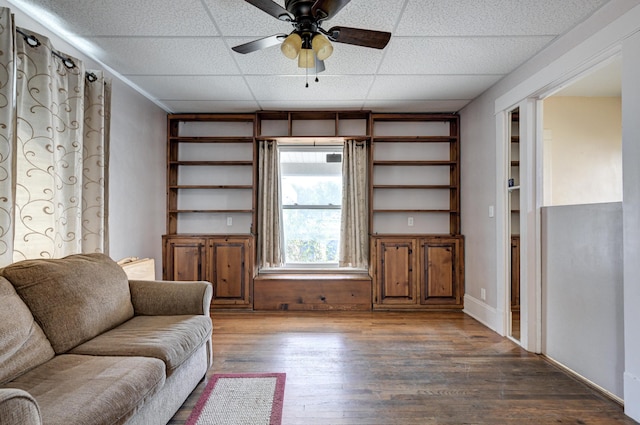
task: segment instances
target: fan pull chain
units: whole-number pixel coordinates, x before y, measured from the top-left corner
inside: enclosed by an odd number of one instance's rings
[[[309,87],[308,80],[308,68],[305,68],[305,79],[306,85],[305,83],[305,88],[308,88]]]

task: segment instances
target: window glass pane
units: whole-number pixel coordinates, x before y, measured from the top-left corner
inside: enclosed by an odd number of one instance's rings
[[[283,209],[283,215],[285,244],[286,248],[285,255],[286,263],[337,263],[340,231],[340,209]]]
[[[282,201],[283,205],[312,205],[316,206],[325,205],[331,205],[340,206],[342,196],[341,189],[341,176],[286,176],[282,175]]]
[[[341,147],[305,147],[291,147],[281,150],[280,156],[281,168],[283,222],[285,249],[285,260],[287,264],[303,265],[336,264],[338,260],[342,191]]]

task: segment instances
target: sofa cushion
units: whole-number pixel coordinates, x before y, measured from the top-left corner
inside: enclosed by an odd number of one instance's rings
[[[211,337],[212,325],[210,317],[201,315],[194,316],[137,316],[117,327],[71,350],[69,353],[91,355],[127,356],[142,356],[153,357],[161,360],[166,363],[167,377],[186,360]]]
[[[63,354],[33,369],[5,386],[25,390],[34,397],[39,405],[43,423],[50,425],[123,424],[137,412],[147,400],[163,387],[165,381],[164,364],[158,359],[139,357],[86,356]]]
[[[0,388],[0,424],[41,424],[42,420],[40,414],[39,408],[35,399],[28,393],[22,390],[11,388]]]
[[[8,266],[1,270],[0,274],[8,279],[14,286],[17,292],[27,305],[38,323],[44,331],[56,353],[63,353],[83,342],[126,321],[134,315],[127,276],[119,265],[104,254],[78,254],[59,259],[42,259],[21,261]]]
[[[1,276],[0,279],[0,384],[11,380],[31,369],[51,359],[54,355],[54,351],[42,330],[37,324],[28,308],[20,298],[11,284]]]

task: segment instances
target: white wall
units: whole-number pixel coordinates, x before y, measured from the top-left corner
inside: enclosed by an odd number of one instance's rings
[[[471,103],[461,111],[462,172],[462,232],[466,237],[466,281],[465,312],[480,319],[498,332],[504,334],[504,312],[506,267],[504,248],[505,241],[498,242],[498,235],[505,228],[506,209],[496,208],[496,219],[490,219],[486,213],[489,205],[504,206],[506,192],[501,189],[507,183],[496,181],[504,165],[497,160],[502,148],[495,142],[503,140],[504,135],[498,133],[501,126],[496,123],[500,111],[511,108],[527,98],[556,86],[591,65],[598,59],[610,56],[625,42],[622,51],[623,73],[623,155],[625,278],[625,383],[624,396],[627,414],[640,421],[640,308],[640,286],[637,281],[640,274],[640,182],[640,170],[637,166],[640,156],[640,119],[640,84],[637,78],[640,73],[640,42],[637,35],[627,40],[633,34],[640,31],[640,4],[634,0],[612,0],[591,17],[560,38]],[[533,275],[526,276],[529,293],[539,297],[540,287]],[[534,190],[532,198],[525,198],[523,202],[531,209],[533,218],[539,213]],[[525,344],[529,349],[538,350],[536,346],[539,335],[534,328]],[[537,155],[535,147],[521,143],[521,149],[528,149],[533,156]],[[481,287],[486,287],[487,297],[485,302],[479,296]],[[535,141],[535,131],[525,129],[531,140]],[[535,271],[535,260],[527,269]],[[532,243],[533,250],[528,248],[527,257],[536,248]],[[538,171],[532,166],[532,175]],[[524,257],[523,262],[531,261]]]
[[[623,398],[624,349],[623,325],[623,266],[622,203],[602,203],[595,204],[546,207],[542,209],[542,353],[588,379],[619,398]]]
[[[106,69],[107,77],[112,77],[112,94],[110,138],[109,195],[109,255],[115,260],[131,256],[155,258],[156,263],[156,275],[161,278],[161,236],[165,230],[165,190],[166,112],[124,83]],[[0,6],[10,8],[14,14],[16,25],[32,30],[50,38],[56,49],[82,60],[87,68],[105,69],[105,68],[61,39],[46,28],[5,0],[0,0]]]
[[[638,165],[640,158],[640,80],[640,32],[623,43],[623,106],[623,190],[624,274],[624,308],[625,370],[624,379],[625,413],[640,422],[640,265],[640,169]]]

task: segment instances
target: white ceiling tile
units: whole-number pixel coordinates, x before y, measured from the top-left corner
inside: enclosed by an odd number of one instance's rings
[[[132,76],[128,78],[135,84],[141,87],[164,103],[169,100],[195,100],[199,101],[212,100],[220,101],[221,100],[253,100],[252,95],[244,81],[243,77],[235,76]]]
[[[103,35],[120,36],[212,36],[219,35],[200,0],[139,0],[133,1],[125,0],[92,1],[82,0],[30,0],[29,3],[49,11],[54,15],[62,26],[73,28],[75,34],[97,36]]]
[[[300,101],[308,100],[323,101],[348,101],[356,99],[365,99],[370,86],[373,80],[373,76],[321,76],[320,81],[316,83],[313,77],[308,78],[309,87],[305,87],[306,76],[247,76],[246,78],[253,93],[258,101],[277,101],[281,100]]]
[[[196,101],[191,100],[187,101],[167,101],[163,102],[171,110],[168,112],[177,113],[241,113],[254,112],[260,109],[259,105],[254,101],[231,100],[219,101]]]
[[[236,74],[238,69],[223,41],[219,38],[196,38],[183,37],[179,38],[103,38],[89,39],[103,51],[97,53],[98,58],[124,75],[136,74],[141,75],[195,75],[218,74]]]
[[[510,35],[556,35],[561,34],[583,20],[609,0],[458,0],[454,1],[432,0],[409,0],[394,36],[427,36]]]
[[[410,75],[399,78],[395,76],[377,76],[373,84],[368,99],[373,100],[403,100],[407,101],[420,100],[448,100],[473,99],[498,81],[501,76],[417,76]]]
[[[334,26],[341,26],[361,28],[366,29],[380,31],[392,32],[401,13],[403,5],[405,0],[351,0],[335,17],[323,23],[322,27],[328,29]]]
[[[238,0],[204,0],[204,2],[210,10],[213,18],[222,34],[226,36],[244,36],[263,37],[280,33],[290,33],[293,28],[291,24],[277,19],[259,9],[244,1]],[[281,6],[285,5],[282,1]]]
[[[338,101],[334,100],[326,101],[317,101],[312,99],[299,101],[295,100],[265,101],[260,102],[261,109],[266,110],[290,110],[294,111],[327,110],[333,111],[338,110],[362,110],[363,101],[359,100]]]
[[[551,41],[553,37],[527,37],[505,38],[488,37],[472,38],[463,37],[453,38],[422,38],[408,37],[392,39],[379,71],[383,74],[500,74],[507,73],[514,69],[525,60],[535,54]]]
[[[363,109],[379,112],[409,112],[423,113],[446,112],[456,112],[460,110],[469,103],[471,99],[466,100],[427,100],[419,101],[397,100],[371,100],[365,101]]]

